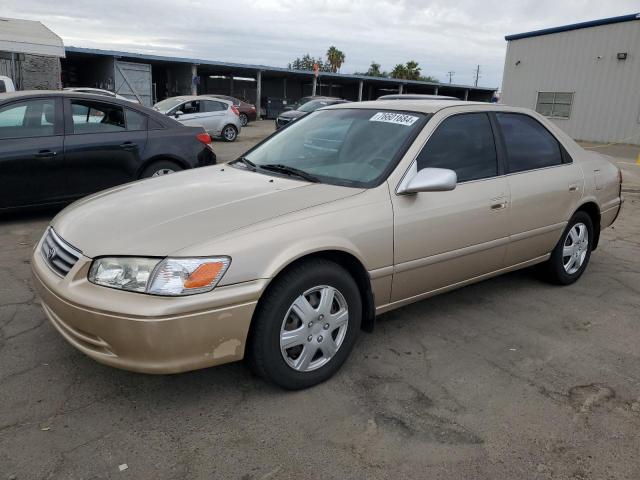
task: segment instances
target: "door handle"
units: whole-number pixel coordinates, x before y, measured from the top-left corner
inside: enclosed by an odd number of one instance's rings
[[[490,209],[493,211],[502,209],[506,208],[507,204],[507,202],[505,201],[500,203],[495,203],[491,205]]]
[[[571,183],[573,184],[569,184],[569,190],[570,192],[574,192],[578,190],[578,184],[576,183]]]
[[[132,142],[128,141],[121,144],[120,143],[120,148],[127,149],[131,149],[136,147],[136,145]]]
[[[42,150],[41,150],[36,153],[36,157],[43,158],[51,158],[56,156],[57,152],[48,149],[44,149]]]

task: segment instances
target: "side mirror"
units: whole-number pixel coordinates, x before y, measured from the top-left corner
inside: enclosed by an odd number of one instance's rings
[[[175,118],[179,118],[184,113],[180,110],[179,110],[175,112],[174,115]]]
[[[399,194],[408,194],[422,192],[426,192],[449,191],[455,189],[457,182],[457,175],[454,170],[438,168],[425,168],[415,173],[415,163],[412,170],[402,182],[397,192]]]

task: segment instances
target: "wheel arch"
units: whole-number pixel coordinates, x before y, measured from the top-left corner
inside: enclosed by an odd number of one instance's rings
[[[144,170],[150,165],[156,162],[163,161],[170,161],[176,163],[184,169],[189,169],[192,167],[184,160],[177,156],[170,154],[161,154],[151,157],[143,162],[138,169],[136,175],[139,179]]]
[[[588,200],[580,205],[575,212],[582,211],[589,215],[592,221],[593,225],[593,230],[594,238],[592,250],[596,249],[598,245],[600,236],[600,225],[601,220],[600,209],[598,205],[592,200]]]
[[[331,261],[340,265],[347,270],[355,281],[361,294],[363,318],[362,317],[361,329],[368,332],[373,330],[375,323],[375,303],[369,275],[362,262],[353,254],[343,250],[331,249],[329,250],[321,250],[305,254],[293,259],[284,265],[275,273],[262,293],[254,314],[259,310],[263,298],[265,298],[276,279],[277,279],[288,271],[310,260],[317,259],[323,259]],[[248,338],[251,338],[253,327],[253,318],[249,330]]]

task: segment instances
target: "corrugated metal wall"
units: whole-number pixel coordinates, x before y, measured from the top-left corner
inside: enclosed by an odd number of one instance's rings
[[[575,92],[570,119],[552,119],[556,124],[575,139],[599,142],[618,142],[640,144],[640,20],[628,22],[601,26],[509,41],[507,48],[502,90],[502,102],[509,105],[520,106],[535,109],[538,91],[561,92]],[[627,60],[617,60],[617,53],[627,52]]]

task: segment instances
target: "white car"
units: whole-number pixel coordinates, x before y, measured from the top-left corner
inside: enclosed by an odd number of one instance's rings
[[[235,141],[241,129],[241,122],[238,108],[230,101],[222,99],[204,98],[197,96],[179,96],[169,98],[155,104],[153,108],[160,112],[173,117],[183,124],[191,126],[201,126],[213,137],[219,137],[228,142]]]
[[[0,93],[11,92],[15,92],[16,90],[13,82],[12,79],[6,76],[1,76],[0,74]]]
[[[115,98],[140,104],[139,100],[125,97],[109,90],[87,87],[67,87],[62,90],[74,92],[93,94],[100,95]]]

